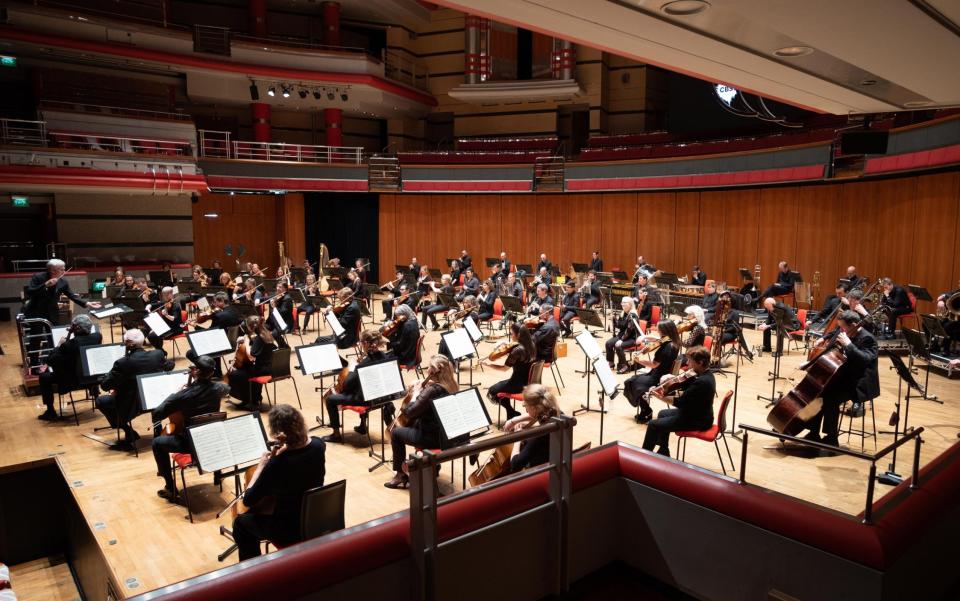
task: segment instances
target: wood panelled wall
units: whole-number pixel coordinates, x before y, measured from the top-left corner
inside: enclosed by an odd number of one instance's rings
[[[394,263],[407,264],[414,255],[423,264],[438,265],[465,247],[479,264],[505,249],[513,262],[534,263],[540,251],[568,270],[572,261],[587,262],[593,249],[600,249],[606,270],[617,266],[631,272],[638,254],[665,270],[687,273],[697,263],[713,278],[739,284],[738,268],[761,265],[761,285],[767,285],[775,275],[778,260],[785,259],[809,281],[818,270],[823,284],[820,297],[832,293],[833,284],[852,263],[861,274],[874,278],[888,275],[898,282],[926,286],[934,296],[956,287],[960,276],[960,171],[921,176],[837,184],[683,192],[497,195],[380,195],[380,281],[390,280]]]
[[[279,264],[278,241],[283,239],[287,256],[292,257],[299,265],[305,257],[304,203],[302,194],[294,193],[283,195],[222,194],[208,193],[200,196],[198,201],[192,205],[195,262],[207,266],[215,259],[221,259],[226,270],[233,272],[236,268],[235,258],[238,246],[246,246],[246,252],[241,261],[255,262],[264,267],[275,269]],[[233,249],[233,257],[227,257],[223,251],[228,243]],[[218,217],[208,218],[203,215],[216,213]]]

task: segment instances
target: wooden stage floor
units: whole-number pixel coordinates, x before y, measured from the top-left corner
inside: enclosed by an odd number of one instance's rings
[[[218,568],[217,556],[228,544],[217,530],[230,519],[214,516],[231,499],[232,487],[225,484],[223,493],[213,486],[211,475],[187,474],[196,523],[187,522],[185,508],[167,503],[155,494],[161,486],[149,447],[149,416],[141,416],[134,424],[142,436],[139,456],[115,451],[82,436],[107,422],[83,402],[79,429],[72,419],[47,424],[36,419],[42,405],[39,396],[25,397],[21,391],[16,333],[13,324],[2,324],[0,341],[7,354],[0,357],[0,372],[6,385],[0,393],[0,462],[5,465],[58,455],[89,524],[103,523],[103,527],[94,530],[119,583],[135,583],[122,592],[130,596]],[[752,435],[748,451],[748,481],[838,511],[855,515],[863,510],[869,464],[844,456],[805,458],[789,455],[775,448],[774,440]],[[408,492],[385,489],[381,484],[392,476],[387,466],[368,473],[372,462],[361,437],[352,433],[357,417],[347,414],[347,444],[327,446],[327,482],[347,478],[346,520],[348,527],[408,507]],[[921,463],[926,463],[956,441],[960,424],[960,382],[932,372],[929,389],[945,403],[914,399],[910,408],[909,423],[926,427]],[[736,421],[767,428],[765,402],[757,400],[757,395],[769,395],[771,387],[766,378],[774,360],[767,354],[751,363],[742,363]],[[621,395],[611,403],[604,425],[604,442],[619,440],[640,446],[645,428],[633,422],[634,410]],[[571,339],[568,356],[557,361],[566,384],[559,399],[565,412],[570,413],[586,400],[586,380],[574,371],[583,367],[582,353]],[[897,397],[897,378],[886,357],[880,357],[881,394],[876,407],[877,428],[885,431]],[[690,440],[687,453],[688,463],[720,473],[714,445]],[[599,442],[600,414],[579,415],[573,445]],[[320,413],[320,394],[314,392],[314,380],[296,375],[308,422]],[[505,371],[474,371],[474,381],[483,389],[504,377]],[[793,350],[782,361],[784,376],[795,375],[804,354]],[[291,382],[280,382],[277,388],[280,401],[296,404]],[[717,376],[719,395],[732,388],[734,376]],[[430,332],[426,340],[427,355],[437,348],[440,333]],[[741,442],[728,437],[735,462],[739,465]],[[909,473],[910,451],[900,456],[899,473]],[[745,331],[750,346],[760,344],[759,332]],[[442,490],[451,491],[446,468],[441,479]],[[880,434],[880,447],[892,442],[892,435]],[[490,353],[491,343],[482,343],[481,353]],[[850,440],[851,449],[860,450],[858,438]],[[317,334],[313,332],[303,340],[311,343]],[[554,384],[547,371],[543,383]],[[867,452],[873,451],[873,442],[867,439]],[[788,383],[780,382],[777,390],[786,390]],[[665,407],[655,400],[655,410]],[[301,344],[295,335],[290,343]],[[887,489],[880,485],[878,497]],[[323,428],[316,435],[330,433]],[[457,466],[457,487],[461,477]],[[237,561],[235,554],[225,561]],[[180,357],[178,367],[186,366]]]

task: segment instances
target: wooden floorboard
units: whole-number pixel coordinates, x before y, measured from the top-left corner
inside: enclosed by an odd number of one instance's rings
[[[5,384],[0,394],[0,465],[14,464],[58,454],[69,481],[74,483],[81,509],[91,525],[102,521],[104,528],[93,530],[119,582],[135,579],[136,587],[123,591],[128,596],[219,568],[216,556],[228,543],[217,533],[220,524],[229,525],[229,519],[214,516],[230,499],[231,486],[225,486],[223,494],[213,486],[210,475],[187,474],[196,523],[188,523],[185,509],[158,498],[156,492],[161,486],[149,448],[149,416],[141,416],[134,424],[142,435],[140,456],[114,451],[83,436],[106,421],[86,403],[80,404],[81,423],[78,428],[71,419],[49,424],[36,420],[42,405],[39,396],[25,397],[19,389],[19,360],[15,329],[10,323],[0,326],[0,342],[8,354],[0,356],[0,373]],[[869,464],[847,457],[802,458],[763,448],[774,442],[751,437],[748,453],[749,482],[854,516],[863,509]],[[346,523],[351,526],[408,507],[407,492],[386,489],[381,485],[392,476],[386,466],[369,473],[372,462],[360,437],[350,432],[358,420],[347,414],[348,444],[327,446],[327,482],[347,478]],[[921,462],[925,463],[956,441],[960,424],[960,383],[933,373],[929,387],[945,404],[915,399],[910,408],[910,424],[926,427]],[[766,427],[766,405],[756,397],[771,392],[767,376],[774,360],[768,354],[742,366],[736,421]],[[646,428],[633,422],[634,411],[622,396],[612,402],[604,424],[604,441],[620,440],[639,446]],[[562,408],[569,414],[586,400],[585,380],[574,371],[583,367],[583,358],[578,348],[571,340],[569,356],[557,361],[567,385],[560,397]],[[897,397],[897,380],[887,358],[880,358],[882,396],[876,402],[877,427],[885,431]],[[691,440],[686,461],[712,471],[720,472],[714,445]],[[578,416],[573,445],[599,441],[600,415],[594,413]],[[308,421],[320,413],[321,402],[312,379],[296,375]],[[504,377],[504,372],[475,370],[474,381],[485,388]],[[792,376],[803,359],[801,353],[793,352],[783,359],[783,374]],[[296,403],[291,382],[280,382],[277,387],[281,402]],[[717,376],[719,394],[733,387],[733,377]],[[426,349],[433,352],[439,343],[439,332],[427,334]],[[735,460],[739,465],[740,441],[728,439]],[[900,457],[900,473],[909,472],[909,454]],[[749,344],[759,344],[759,333],[747,330]],[[892,442],[892,435],[879,435],[880,447]],[[446,481],[447,468],[440,485],[448,491],[452,488]],[[481,352],[488,353],[492,344],[482,343]],[[553,384],[551,376],[545,372],[544,383]],[[859,438],[850,444],[859,451]],[[378,437],[378,423],[372,423]],[[178,368],[187,363],[180,358]]]
[[[81,597],[68,564],[62,555],[34,560],[10,567],[11,582],[19,601],[79,601]]]

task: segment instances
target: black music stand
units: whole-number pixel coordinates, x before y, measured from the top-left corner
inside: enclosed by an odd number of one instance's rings
[[[779,401],[782,395],[778,395],[776,391],[776,385],[778,380],[787,379],[780,376],[780,369],[781,359],[783,352],[783,342],[786,333],[784,329],[785,311],[779,307],[775,307],[773,312],[774,326],[776,329],[777,343],[776,350],[774,354],[774,368],[772,372],[768,372],[768,379],[771,383],[771,393],[769,397],[758,395],[758,400],[764,400],[768,401],[767,407],[774,405]]]
[[[913,294],[917,301],[926,301],[931,302],[934,300],[926,288],[917,285],[909,284],[908,283],[907,287],[912,294]]]
[[[945,403],[938,399],[937,395],[928,395],[930,368],[931,358],[928,346],[924,336],[921,332],[907,328],[903,328],[902,333],[908,345],[910,356],[910,367],[912,372],[914,362],[917,358],[922,359],[925,363],[925,379],[923,387],[920,390],[922,399],[932,401],[942,404]]]
[[[581,404],[580,408],[575,410],[572,414],[577,415],[583,413],[598,412],[602,414],[607,412],[601,403],[599,410],[591,407],[590,402],[591,395],[590,388],[591,374],[595,372],[592,367],[594,362],[599,359],[605,359],[598,346],[595,356],[585,347],[585,343],[580,337],[582,333],[575,337],[575,341],[583,353],[585,366],[582,375],[587,378],[586,404]]]
[[[894,444],[898,441],[901,432],[899,418],[901,402],[905,402],[905,406],[902,432],[906,434],[909,430],[908,421],[911,390],[921,391],[920,386],[913,377],[909,369],[898,355],[888,354],[892,364],[891,369],[895,370],[899,376],[896,408],[890,420],[891,424],[895,426],[894,435]],[[894,448],[888,471],[876,477],[877,481],[881,483],[894,486],[899,484],[903,481],[903,477],[896,473],[897,453],[898,448]],[[905,397],[902,388],[904,383],[908,384]]]
[[[598,336],[595,330],[589,330],[589,326],[602,329],[604,326],[597,312],[592,309],[575,308],[574,311],[579,319],[585,330],[590,332],[591,336],[598,337]]]
[[[515,317],[523,314],[524,312],[521,300],[519,298],[507,295],[499,296],[505,314],[510,314]]]

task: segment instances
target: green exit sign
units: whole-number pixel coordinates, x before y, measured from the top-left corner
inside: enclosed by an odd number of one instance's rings
[[[17,58],[13,56],[0,55],[0,64],[4,67],[17,67]]]
[[[29,207],[30,205],[29,197],[23,196],[13,196],[11,199],[11,203],[13,207]]]

